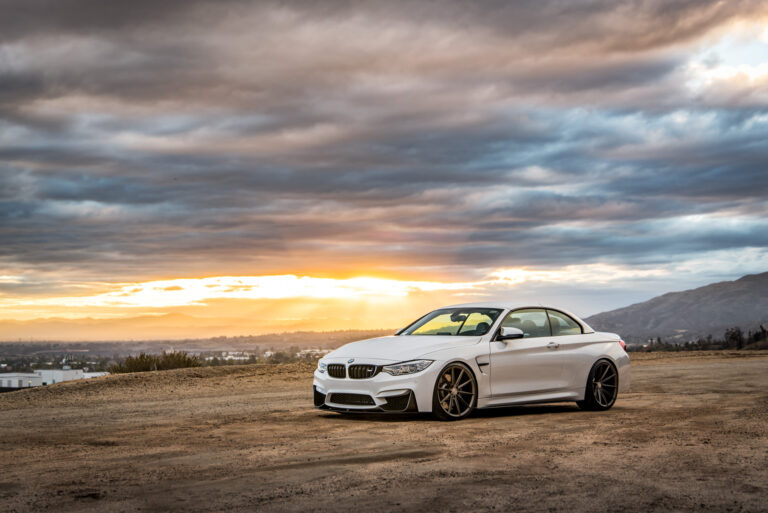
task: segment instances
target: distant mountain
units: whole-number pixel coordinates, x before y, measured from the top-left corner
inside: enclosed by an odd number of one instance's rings
[[[666,339],[691,340],[699,336],[713,335],[720,338],[726,328],[737,326],[745,330],[758,328],[761,323],[768,327],[768,272],[760,274],[748,275],[734,281],[721,282],[686,291],[669,293],[654,298],[645,302],[591,316],[585,320],[596,330],[620,333],[627,341],[640,342],[652,337],[661,337]]]

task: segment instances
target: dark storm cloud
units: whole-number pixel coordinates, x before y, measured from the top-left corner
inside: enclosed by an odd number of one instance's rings
[[[96,0],[19,0],[5,2],[4,7],[8,15],[0,18],[0,32],[5,40],[11,40],[34,36],[64,33],[78,33],[126,31],[149,25],[164,25],[178,18],[197,5],[213,2],[197,2],[193,0],[170,0],[162,2],[139,0],[132,2],[130,6]],[[218,0],[214,2],[223,5],[234,3],[225,0]]]
[[[766,210],[768,103],[758,83],[717,82],[690,90],[697,41],[735,20],[749,20],[766,13],[760,2],[281,2],[173,2],[27,1],[6,4],[0,23],[0,260],[11,269],[69,272],[112,281],[175,274],[288,271],[292,268],[357,267],[459,266],[468,270],[519,265],[561,265],[602,260],[625,263],[669,260],[710,250],[768,246],[761,217]],[[689,216],[710,217],[715,221],[681,229]],[[719,221],[739,215],[739,230]]]
[[[37,196],[40,200],[69,201],[93,201],[112,204],[129,203],[153,203],[167,199],[160,189],[152,187],[148,184],[138,184],[126,179],[113,177],[95,177],[86,173],[72,173],[60,172],[43,181],[37,191]]]

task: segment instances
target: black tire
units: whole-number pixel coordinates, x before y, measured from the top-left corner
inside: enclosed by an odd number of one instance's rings
[[[619,382],[618,379],[618,372],[614,364],[610,361],[606,359],[602,359],[595,362],[590,370],[586,383],[584,401],[577,401],[577,404],[581,409],[591,411],[604,411],[610,409],[615,403],[618,393]]]
[[[461,362],[455,362],[445,366],[438,376],[434,388],[432,410],[434,416],[443,421],[451,421],[463,419],[472,413],[476,407],[478,392],[476,379],[470,368]]]

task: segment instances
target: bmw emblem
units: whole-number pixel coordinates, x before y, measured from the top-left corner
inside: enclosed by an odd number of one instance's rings
[[[350,358],[352,359],[349,359],[347,363],[350,364],[354,362],[354,358]]]

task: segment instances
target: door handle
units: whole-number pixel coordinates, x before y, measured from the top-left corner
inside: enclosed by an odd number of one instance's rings
[[[554,342],[549,342],[546,347],[550,349],[555,349],[559,348],[559,344]]]

